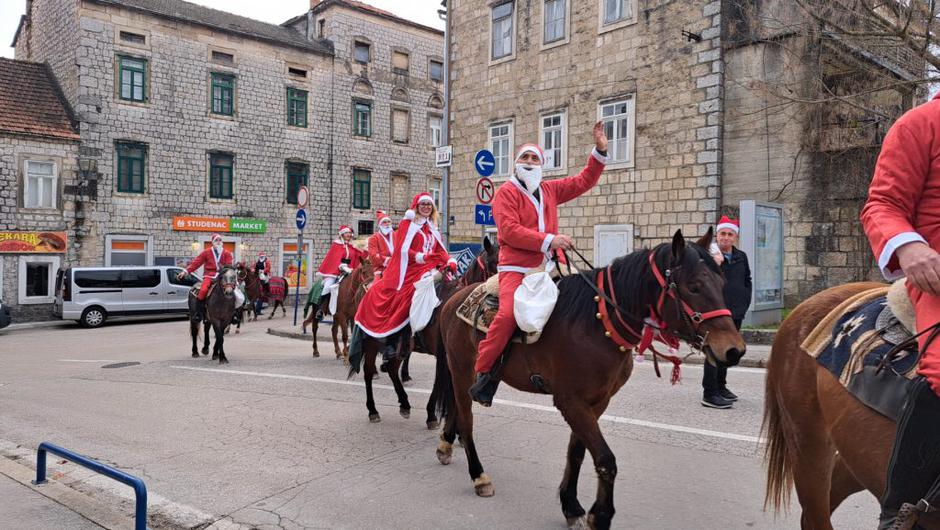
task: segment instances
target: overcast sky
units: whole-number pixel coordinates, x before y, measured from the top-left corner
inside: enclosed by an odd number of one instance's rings
[[[195,3],[275,24],[279,24],[294,16],[306,12],[309,6],[309,0],[193,0]],[[438,18],[437,11],[440,6],[440,0],[361,0],[368,4],[384,9],[404,18],[443,30],[443,22]],[[0,56],[13,57],[14,51],[11,45],[21,15],[25,13],[26,0],[0,0]]]

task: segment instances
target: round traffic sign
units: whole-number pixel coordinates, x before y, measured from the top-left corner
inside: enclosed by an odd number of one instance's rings
[[[484,149],[477,152],[474,158],[474,167],[478,174],[483,177],[488,177],[494,173],[496,164],[495,158],[492,152]]]
[[[298,230],[303,230],[306,224],[307,220],[307,215],[305,210],[301,208],[302,209],[298,209],[296,216],[296,225]]]
[[[493,199],[495,195],[495,186],[491,179],[484,177],[478,179],[476,186],[476,194],[478,202],[485,204],[489,204]]]
[[[297,203],[299,208],[304,208],[308,205],[309,197],[309,191],[307,187],[303,185],[299,187],[297,194]]]

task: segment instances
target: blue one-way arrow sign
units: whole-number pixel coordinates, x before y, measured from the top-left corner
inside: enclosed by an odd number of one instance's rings
[[[474,167],[478,174],[483,177],[487,177],[493,174],[495,170],[495,158],[492,152],[484,149],[479,151],[475,156],[474,161]]]
[[[475,224],[486,226],[495,226],[495,221],[492,214],[492,207],[489,205],[476,204],[475,209]]]
[[[296,225],[298,230],[303,230],[306,224],[307,220],[307,215],[304,209],[298,209],[296,216]]]

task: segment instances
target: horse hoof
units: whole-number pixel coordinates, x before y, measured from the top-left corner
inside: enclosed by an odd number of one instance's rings
[[[315,359],[316,358],[320,357],[320,355],[318,351],[313,351],[312,355]]]
[[[228,358],[220,358],[219,360],[219,364],[229,364],[229,361],[226,359]]]
[[[199,353],[195,351],[190,355],[194,358],[198,358],[199,357]]]
[[[371,414],[370,412],[369,417],[370,423],[379,423],[381,420],[380,415],[377,413]]]
[[[569,529],[574,530],[591,530],[586,516],[582,515],[583,516],[568,518],[567,520]]]
[[[474,481],[474,487],[476,495],[482,497],[491,497],[495,495],[495,489],[490,479],[487,474],[483,473]]]
[[[439,428],[441,423],[437,420],[433,420],[431,421],[427,421],[426,423],[428,431],[429,430],[435,430]]]
[[[410,417],[410,408],[406,408],[402,407],[400,409],[400,415],[405,419],[409,419]]]
[[[210,359],[214,361],[219,359],[219,356],[214,354]]]
[[[437,451],[437,457],[439,461],[442,465],[447,465],[451,464],[453,455],[453,445],[449,443],[442,439],[439,444]]]
[[[413,382],[413,379],[409,377],[405,378],[402,378],[402,384],[405,385],[406,385]]]
[[[209,353],[209,349],[207,348],[205,348],[201,351],[202,355],[208,355]]]
[[[240,334],[240,330],[238,329],[236,329],[235,334]]]

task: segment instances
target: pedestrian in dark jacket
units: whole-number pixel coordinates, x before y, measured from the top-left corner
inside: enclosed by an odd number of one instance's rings
[[[723,272],[725,282],[723,294],[726,307],[731,311],[733,322],[739,331],[751,301],[752,285],[751,274],[746,254],[734,246],[737,241],[740,223],[723,215],[717,226],[716,244],[713,249],[713,256]],[[738,398],[727,386],[727,367],[716,367],[706,362],[704,366],[702,406],[721,409],[730,408]]]

